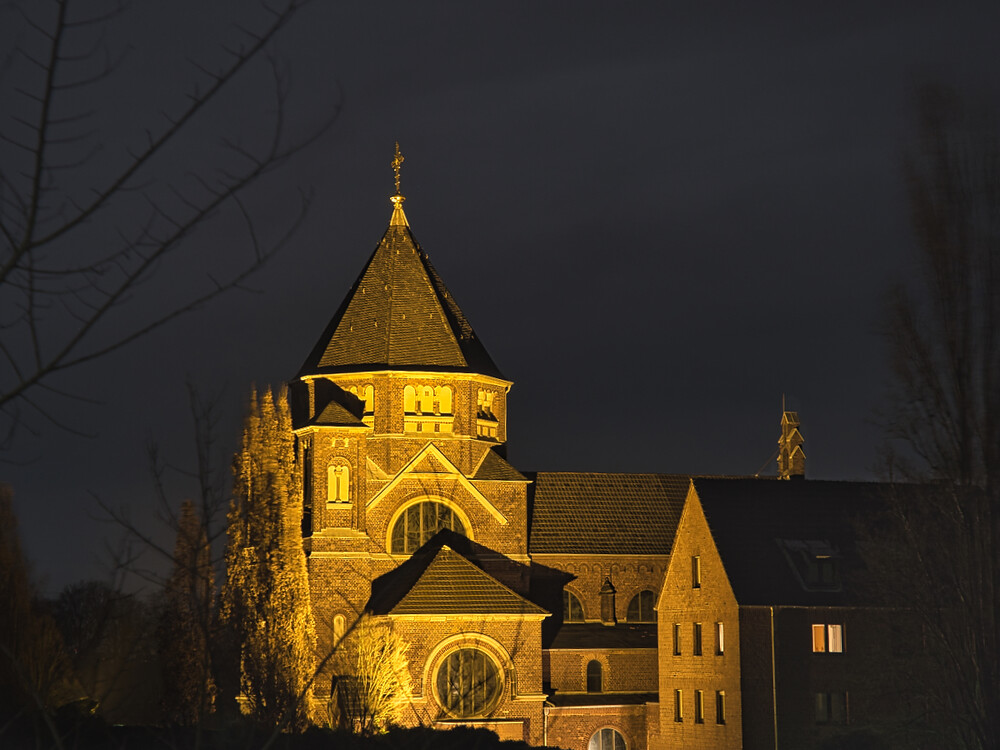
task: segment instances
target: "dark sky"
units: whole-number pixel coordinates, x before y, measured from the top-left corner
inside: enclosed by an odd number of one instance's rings
[[[177,466],[191,466],[193,455],[185,380],[220,398],[225,453],[238,441],[242,404],[251,384],[278,384],[294,375],[382,235],[390,215],[392,144],[398,139],[405,157],[402,184],[410,225],[501,369],[515,383],[510,399],[509,458],[521,469],[717,473],[771,473],[783,392],[802,416],[809,477],[870,479],[881,435],[874,421],[887,384],[878,322],[886,286],[906,274],[912,245],[899,166],[913,140],[912,90],[927,79],[942,79],[994,102],[1000,92],[1000,5],[951,3],[702,4],[646,3],[352,3],[313,3],[283,34],[279,48],[293,88],[287,111],[292,133],[308,133],[337,109],[332,129],[269,178],[247,203],[267,234],[285,227],[298,189],[316,191],[307,223],[247,292],[234,294],[60,381],[99,403],[52,402],[52,407],[88,439],[40,423],[41,437],[22,440],[4,474],[13,487],[25,544],[47,591],[104,574],[103,545],[118,532],[98,521],[97,496],[153,528],[154,493],[145,466],[145,444],[153,439]],[[193,73],[185,58],[212,62],[246,2],[135,4],[109,31],[111,48],[132,48],[122,68],[92,99],[104,114],[104,143],[111,162],[180,98]],[[239,263],[249,252],[246,230],[225,210],[129,301],[137,316],[201,282],[209,268]],[[161,177],[212,156],[222,131],[253,140],[255,122],[235,105],[267,84],[262,69],[253,68],[192,140],[173,154]],[[191,489],[179,479],[170,488],[178,503]]]

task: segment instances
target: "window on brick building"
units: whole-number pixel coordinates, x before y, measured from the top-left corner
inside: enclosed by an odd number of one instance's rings
[[[715,641],[716,655],[723,655],[725,650],[724,624],[718,621],[715,625]]]
[[[675,722],[683,722],[683,691],[679,689],[675,689],[674,694],[674,718]]]
[[[815,721],[819,724],[848,724],[848,705],[846,692],[823,692],[815,694]]]
[[[586,673],[587,692],[592,693],[599,693],[603,691],[603,668],[601,662],[597,660],[588,661]]]
[[[350,467],[343,463],[338,463],[328,466],[327,502],[350,502]]]
[[[812,649],[814,653],[842,653],[844,649],[843,632],[843,626],[840,624],[812,624]]]
[[[563,622],[583,622],[585,618],[582,605],[578,597],[568,590],[563,589]]]
[[[702,633],[702,623],[693,623],[693,655],[698,656],[702,656],[703,652]]]
[[[697,589],[701,589],[701,567],[700,556],[696,555],[691,557],[692,579],[692,588]]]
[[[500,671],[493,659],[477,648],[463,648],[449,654],[438,667],[435,682],[437,698],[447,713],[454,717],[469,718],[484,716],[494,708],[501,695],[501,678]]]
[[[468,532],[456,513],[445,504],[433,501],[423,501],[410,506],[398,517],[392,529],[390,550],[392,554],[411,554],[431,538],[434,534],[443,529],[449,529],[467,537]]]
[[[716,691],[716,723],[721,725],[726,723],[726,712],[725,691]]]
[[[333,625],[334,644],[336,645],[343,637],[346,631],[346,617],[342,614],[338,614],[334,616]]]
[[[699,724],[704,723],[704,698],[702,690],[694,690],[694,721]]]
[[[655,596],[653,591],[649,590],[644,590],[633,597],[629,604],[627,612],[627,620],[630,622],[640,622],[651,623],[656,621],[656,613],[654,608]]]
[[[674,623],[673,628],[673,652],[675,656],[681,655],[681,625],[678,623]]]
[[[591,737],[588,746],[588,750],[627,750],[626,744],[623,735],[613,728],[603,728],[594,733]]]

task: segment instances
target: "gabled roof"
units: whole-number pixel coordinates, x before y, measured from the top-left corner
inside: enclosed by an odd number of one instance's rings
[[[369,609],[376,614],[409,615],[534,615],[547,616],[548,612],[527,600],[491,576],[446,544],[440,544],[437,550],[427,549],[422,559],[415,555],[411,560],[385,576],[369,603]]]
[[[529,535],[529,554],[670,554],[676,530],[690,483],[689,476],[652,474],[611,474],[556,472],[539,472],[525,475],[535,483],[529,486],[530,528]]]
[[[837,606],[862,603],[863,595],[855,585],[865,569],[856,549],[855,523],[881,506],[884,486],[873,483],[764,478],[722,479],[695,479],[694,485],[738,603],[745,605]],[[810,583],[804,573],[806,562],[820,556],[834,566],[835,576],[832,581]]]
[[[389,226],[367,264],[300,370],[299,375],[380,370],[414,370],[475,373],[503,378],[428,258],[413,237],[399,207]]]

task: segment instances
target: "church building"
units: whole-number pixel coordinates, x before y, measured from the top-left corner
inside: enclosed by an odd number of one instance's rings
[[[400,192],[397,149],[396,187],[388,229],[289,388],[304,483],[303,539],[321,654],[329,649],[362,613],[388,618],[407,643],[411,685],[407,722],[443,727],[460,724],[488,727],[504,738],[580,750],[643,750],[647,748],[815,748],[897,712],[877,657],[888,636],[883,623],[860,604],[848,583],[857,563],[849,514],[874,498],[875,485],[806,480],[803,442],[795,412],[782,415],[778,478],[713,478],[678,475],[521,471],[506,460],[510,381],[492,358],[410,229]],[[329,680],[316,684],[319,701],[329,695]]]

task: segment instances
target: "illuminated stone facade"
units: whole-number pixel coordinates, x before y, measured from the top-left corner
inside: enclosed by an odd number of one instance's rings
[[[866,637],[866,654],[885,636],[852,606],[832,565],[847,562],[847,548],[829,537],[836,525],[788,504],[784,532],[753,525],[771,511],[747,515],[754,502],[792,503],[807,485],[822,495],[815,508],[844,495],[859,496],[858,485],[748,479],[727,481],[652,474],[521,473],[505,460],[510,381],[501,374],[413,235],[397,194],[388,230],[290,388],[293,419],[305,481],[304,543],[322,657],[363,612],[390,619],[408,644],[412,689],[408,722],[446,726],[458,722],[490,727],[504,737],[582,750],[775,747],[777,730],[783,747],[816,747],[848,728],[839,697],[855,690],[843,669],[844,653],[817,656],[809,650],[811,626],[835,621]],[[797,414],[783,419],[786,477],[805,473]],[[329,695],[333,675],[324,672],[315,689],[320,701]],[[867,680],[879,679],[849,656]],[[756,533],[761,547],[748,555]]]

